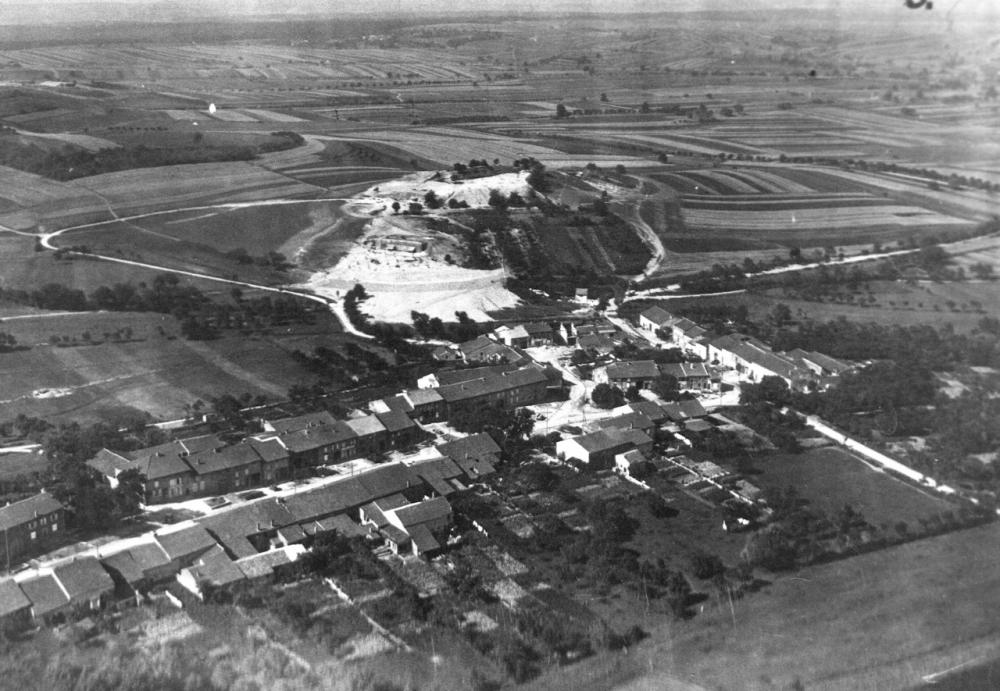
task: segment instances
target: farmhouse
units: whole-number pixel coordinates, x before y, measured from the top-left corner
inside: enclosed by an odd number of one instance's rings
[[[686,390],[709,391],[712,387],[711,376],[703,363],[667,363],[660,366],[660,371],[664,374],[670,375],[676,378],[681,389]]]
[[[696,399],[689,399],[675,402],[663,403],[662,408],[669,419],[673,422],[681,422],[692,419],[704,417],[707,413],[702,404]]]
[[[641,413],[635,412],[631,412],[625,414],[597,421],[593,423],[593,427],[600,429],[636,429],[650,434],[656,427],[650,418]]]
[[[669,328],[677,318],[669,312],[658,306],[653,306],[640,313],[639,320],[639,327],[644,330],[653,333],[663,328]]]
[[[427,375],[417,380],[417,386],[421,389],[429,389],[483,378],[499,376],[505,372],[517,369],[516,365],[505,363],[504,364],[441,370]]]
[[[765,344],[755,339],[737,334],[712,340],[709,344],[709,358],[723,366],[733,368],[748,381],[757,382],[767,376],[777,376],[786,381],[790,388],[800,388],[803,383],[812,379],[810,370],[789,358],[774,352]]]
[[[645,433],[640,430],[623,430],[612,428],[558,441],[556,445],[557,456],[562,460],[574,459],[594,469],[602,469],[612,467],[616,455],[636,448],[647,455],[652,449],[652,439]]]
[[[529,322],[511,326],[503,325],[494,330],[493,335],[496,340],[508,346],[520,348],[534,347],[550,345],[554,344],[554,333],[552,328],[548,323]]]
[[[632,411],[643,415],[656,425],[662,424],[668,420],[668,416],[662,406],[654,401],[644,400],[640,400],[627,404]]]
[[[35,496],[10,504],[0,509],[0,530],[2,530],[2,556],[8,568],[23,557],[37,553],[49,545],[60,531],[64,529],[64,506],[51,495],[43,491]]]
[[[499,376],[490,376],[440,387],[436,391],[444,399],[449,415],[459,410],[466,411],[476,408],[483,410],[495,407],[510,409],[544,401],[547,394],[548,378],[542,370],[536,367],[527,367],[517,370],[499,373]]]
[[[440,420],[447,415],[447,405],[437,389],[411,389],[400,394],[405,406],[405,412],[409,413],[413,418],[421,422]]]
[[[446,533],[453,520],[452,509],[447,500],[442,497],[438,497],[418,502],[410,503],[390,509],[384,512],[389,527],[397,530],[385,530],[386,539],[393,551],[397,553],[408,544],[416,557],[441,548],[437,538]],[[400,535],[404,535],[406,539],[400,540]]]
[[[197,561],[189,567],[182,570],[177,577],[178,583],[197,597],[202,600],[214,590],[232,590],[246,581],[246,577],[243,571],[225,553],[221,547],[216,546],[199,557]]]
[[[659,378],[660,372],[659,368],[655,362],[651,360],[641,361],[622,361],[609,364],[603,371],[597,369],[594,373],[594,380],[600,383],[606,383],[624,390],[632,386],[642,389],[650,387],[655,380]]]
[[[513,347],[492,340],[483,335],[473,340],[460,344],[459,348],[465,361],[471,363],[496,364],[505,362],[515,364],[524,363],[530,359]]]
[[[157,542],[153,542],[140,545],[104,558],[101,561],[119,588],[129,588],[137,593],[146,592],[155,585],[172,579],[176,573],[170,558]]]
[[[437,451],[454,462],[461,470],[468,481],[477,482],[482,478],[495,473],[495,467],[499,462],[501,449],[491,437],[484,433],[479,433],[441,444],[436,447]]]

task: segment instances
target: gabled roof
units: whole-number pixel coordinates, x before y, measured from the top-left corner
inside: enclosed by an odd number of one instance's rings
[[[431,499],[413,503],[386,511],[386,514],[393,513],[401,525],[409,532],[411,527],[446,517],[452,515],[452,509],[448,501],[442,497],[436,497]]]
[[[494,376],[498,376],[502,373],[516,368],[516,366],[505,362],[505,364],[444,370],[439,371],[434,374],[439,386],[442,386]]]
[[[237,560],[235,563],[237,566],[247,578],[256,578],[269,576],[273,573],[275,568],[281,566],[292,563],[292,561],[285,549],[279,549],[265,552]]]
[[[494,440],[488,434],[478,433],[437,445],[436,448],[439,453],[452,459],[457,463],[461,460],[466,459],[484,458],[495,460],[502,451]]]
[[[503,326],[499,327],[495,332],[499,337],[505,337],[510,340],[517,339],[525,339],[529,338],[529,334],[523,325],[516,325],[511,327]]]
[[[590,433],[578,436],[572,439],[588,453],[596,453],[613,450],[624,446],[625,444],[619,439],[612,437],[605,429]]]
[[[706,432],[714,428],[707,420],[697,419],[691,419],[684,422],[684,430],[697,433]]]
[[[85,557],[54,568],[54,574],[72,601],[80,599],[88,599],[96,593],[107,592],[114,589],[114,583],[110,576],[97,559],[92,557]]]
[[[694,377],[705,378],[710,376],[704,364],[705,363],[667,363],[660,365],[661,373],[672,375],[679,380],[682,380]]]
[[[619,429],[634,429],[649,430],[656,426],[648,417],[640,413],[634,412],[630,412],[625,414],[597,421],[593,424],[602,429],[616,428]]]
[[[263,422],[265,429],[279,433],[289,433],[313,427],[332,424],[337,420],[329,411],[318,411],[297,416],[268,421]]]
[[[263,435],[259,435],[258,437],[250,438],[247,442],[264,462],[269,463],[284,460],[288,458],[288,452],[277,438]]]
[[[463,471],[451,458],[443,457],[414,462],[410,465],[410,469],[441,495],[446,496],[456,491],[446,480],[462,475]]]
[[[409,416],[400,411],[391,411],[383,413],[377,413],[376,416],[381,423],[389,433],[395,433],[416,428],[417,426]]]
[[[333,531],[345,537],[362,537],[368,535],[368,531],[343,513],[304,525],[303,526],[307,534],[314,534],[320,531]]]
[[[280,436],[281,442],[292,453],[302,453],[344,442],[357,437],[354,431],[342,421],[334,421],[333,424],[320,426],[301,430]]]
[[[628,403],[628,407],[634,412],[644,415],[654,423],[659,423],[667,419],[667,415],[661,406],[653,401],[645,400]]]
[[[662,326],[674,319],[673,315],[659,306],[653,306],[641,312],[640,316],[643,317],[659,326]]]
[[[416,548],[418,554],[436,550],[440,548],[440,544],[425,525],[415,525],[409,532],[412,543]]]
[[[529,322],[521,325],[528,334],[533,337],[550,336],[553,334],[553,330],[550,324],[546,322]]]
[[[365,489],[371,499],[381,498],[392,494],[399,493],[419,483],[419,479],[404,465],[400,463],[383,464],[369,471],[363,472],[355,476],[358,481]]]
[[[118,474],[133,467],[133,461],[123,456],[105,448],[101,448],[93,458],[87,461],[88,465],[107,477],[117,477]]]
[[[498,376],[490,376],[439,387],[437,391],[443,399],[450,403],[455,403],[487,395],[542,383],[548,383],[548,379],[543,371],[535,367],[526,367],[519,369],[502,373]]]
[[[225,586],[245,579],[244,573],[225,553],[222,548],[217,546],[207,552],[192,566],[188,569],[197,583],[208,583],[215,586]]]
[[[605,334],[583,334],[578,337],[577,342],[578,347],[583,350],[594,350],[600,352],[610,352],[614,350],[616,344],[611,337]]]
[[[682,400],[678,402],[680,409],[687,417],[692,418],[702,417],[708,414],[700,401],[694,398],[690,399]]]
[[[50,494],[42,492],[36,495],[0,508],[0,530],[5,530],[25,524],[41,516],[46,516],[52,513],[63,509],[63,505]]]
[[[101,559],[102,563],[109,569],[121,575],[127,583],[133,584],[142,580],[145,576],[144,570],[138,562],[134,558],[131,550],[126,550]]]
[[[439,403],[443,400],[437,389],[411,389],[404,392],[403,397],[411,406],[415,407],[423,405],[431,405]]]
[[[355,477],[349,477],[312,490],[290,496],[285,499],[285,506],[291,515],[299,522],[318,520],[363,505],[373,498],[368,489]]]
[[[47,574],[30,579],[25,580],[20,583],[21,590],[31,602],[34,615],[40,617],[66,606],[70,603],[70,598],[53,575]]]
[[[624,361],[612,363],[606,366],[606,371],[608,379],[653,379],[659,377],[660,372],[656,363],[651,360],[641,360],[639,361]]]
[[[31,602],[18,585],[13,579],[0,580],[0,617],[4,617],[25,609],[31,606]]]
[[[362,417],[349,419],[344,421],[358,437],[364,437],[386,432],[386,429],[376,415],[370,415]]]
[[[156,540],[171,559],[180,559],[198,554],[216,545],[216,541],[203,526],[197,525],[169,533],[156,534]]]
[[[225,471],[246,466],[260,461],[260,457],[251,444],[244,441],[233,445],[209,449],[191,454],[186,460],[196,474],[201,475]]]

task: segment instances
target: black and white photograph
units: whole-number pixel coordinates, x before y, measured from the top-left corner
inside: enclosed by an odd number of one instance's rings
[[[995,691],[1000,681],[1000,0],[965,0],[0,0],[0,688],[21,691]]]

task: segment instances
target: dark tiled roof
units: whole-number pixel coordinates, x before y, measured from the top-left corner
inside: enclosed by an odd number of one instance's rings
[[[233,445],[201,451],[190,455],[186,460],[191,467],[197,474],[202,475],[230,470],[243,467],[260,461],[260,457],[251,444],[244,442]]]
[[[62,504],[50,494],[44,492],[0,508],[0,530],[5,530],[28,523],[38,517],[46,516],[63,508]]]
[[[416,425],[410,417],[401,411],[392,411],[385,413],[377,413],[376,416],[385,428],[391,433],[399,432],[416,428]]]
[[[489,435],[484,433],[478,433],[455,440],[437,445],[436,449],[443,455],[455,460],[471,458],[496,457],[501,453],[501,449]]]
[[[300,453],[310,451],[357,438],[356,433],[342,421],[335,421],[333,424],[302,430],[281,436],[281,441],[289,451]]]
[[[452,510],[448,501],[441,496],[403,506],[391,510],[402,525],[409,531],[410,527],[422,524],[451,515]]]
[[[603,429],[613,428],[624,429],[635,429],[648,430],[655,427],[654,423],[646,416],[640,413],[633,412],[597,421],[595,425]]]
[[[205,551],[217,543],[203,526],[198,525],[186,528],[178,531],[156,535],[156,540],[171,559],[176,559],[193,556]]]
[[[679,380],[695,377],[708,378],[709,374],[703,363],[667,363],[660,366],[662,372],[673,376]]]
[[[367,491],[370,498],[375,499],[402,492],[416,484],[419,484],[419,479],[404,465],[400,463],[380,465],[373,469],[354,476]]]
[[[458,369],[444,370],[435,373],[434,376],[440,386],[448,385],[483,378],[494,376],[498,376],[504,372],[517,368],[515,365],[507,364],[496,365]]]
[[[35,616],[40,617],[59,609],[69,604],[69,598],[53,575],[45,575],[20,582],[21,589],[31,602]]]
[[[376,415],[363,416],[365,417],[349,419],[344,422],[352,429],[358,437],[363,437],[370,436],[386,432],[386,429]]]
[[[372,499],[368,489],[358,481],[356,476],[334,482],[319,488],[290,496],[285,499],[285,506],[298,522],[316,520],[360,506]]]
[[[641,312],[641,316],[658,325],[661,326],[674,318],[669,312],[658,306],[653,306]]]
[[[413,544],[417,549],[417,553],[422,553],[432,551],[440,548],[440,544],[431,533],[424,525],[416,525],[410,532],[410,536]]]
[[[237,560],[235,563],[247,578],[252,578],[265,577],[271,575],[276,567],[283,566],[292,562],[285,550],[273,550]]]
[[[624,361],[609,364],[606,369],[607,376],[609,380],[623,379],[656,379],[659,375],[659,369],[656,363],[651,360],[645,360],[641,361]]]
[[[224,552],[221,547],[216,547],[204,554],[189,570],[198,582],[205,582],[217,586],[225,586],[245,579],[244,573]]]
[[[31,602],[18,585],[13,579],[0,580],[0,617],[7,616],[22,610],[31,606]]]
[[[333,424],[337,419],[327,411],[320,411],[282,419],[268,421],[265,425],[278,433],[287,433],[294,432],[312,427]]]
[[[85,557],[54,568],[54,574],[70,597],[71,601],[90,597],[97,593],[114,590],[114,583],[110,576],[97,559],[90,557]]]
[[[662,407],[653,401],[645,400],[640,400],[628,404],[629,408],[634,412],[639,413],[649,418],[652,422],[657,423],[667,419],[667,417]]]

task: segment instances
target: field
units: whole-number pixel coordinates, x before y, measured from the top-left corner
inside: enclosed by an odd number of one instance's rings
[[[760,459],[755,465],[762,473],[751,476],[751,481],[764,489],[782,490],[788,486],[793,486],[812,508],[833,516],[847,504],[856,509],[874,526],[893,525],[902,519],[914,526],[918,520],[952,509],[952,505],[872,469],[839,448],[829,447],[793,455],[775,455]]]
[[[808,567],[792,575],[778,578],[761,592],[732,603],[709,600],[703,613],[692,620],[662,625],[652,630],[650,638],[625,656],[605,654],[544,676],[528,688],[557,690],[617,688],[632,691],[653,688],[687,688],[678,679],[703,688],[786,689],[796,680],[806,688],[845,689],[911,688],[921,683],[921,677],[970,662],[995,659],[1000,649],[991,611],[1000,604],[1000,577],[992,566],[993,551],[1000,547],[1000,533],[995,524],[907,544],[821,566]]]
[[[174,419],[183,415],[183,407],[199,399],[206,401],[223,393],[261,395],[272,401],[284,399],[293,383],[312,383],[316,376],[295,363],[289,355],[294,348],[309,352],[319,344],[331,345],[343,338],[334,333],[335,326],[322,321],[315,327],[294,327],[289,334],[254,336],[231,335],[212,341],[190,341],[179,337],[179,324],[172,316],[153,314],[111,314],[95,313],[16,320],[7,318],[0,327],[33,348],[4,354],[0,361],[0,376],[5,382],[3,406],[7,419],[23,413],[53,420],[95,420],[136,409],[150,413],[156,419]],[[90,333],[94,345],[56,347],[45,344],[51,335],[76,338],[79,344],[84,342],[84,333]],[[106,334],[125,328],[132,329],[130,341],[105,341]]]

